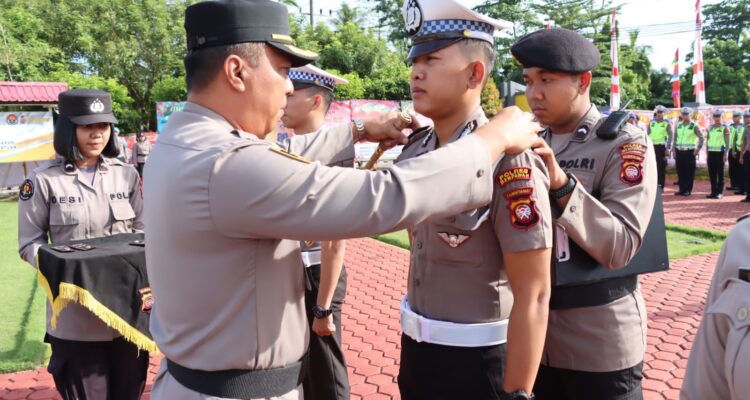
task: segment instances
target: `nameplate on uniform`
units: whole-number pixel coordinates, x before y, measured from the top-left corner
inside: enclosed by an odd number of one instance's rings
[[[669,265],[664,214],[661,195],[657,193],[653,211],[640,249],[627,266],[614,271],[601,265],[572,240],[568,240],[568,254],[561,261],[554,257],[553,261],[555,266],[553,275],[553,286],[573,285],[589,283],[615,278],[669,270]]]

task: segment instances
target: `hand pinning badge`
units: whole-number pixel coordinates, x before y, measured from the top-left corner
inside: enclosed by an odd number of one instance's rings
[[[366,170],[375,170],[376,163],[383,154],[387,150],[385,145],[381,142],[376,150],[366,164],[364,168]],[[406,128],[411,125],[412,121],[412,116],[408,112],[404,110],[399,115],[397,119],[393,122],[396,129],[400,131]]]

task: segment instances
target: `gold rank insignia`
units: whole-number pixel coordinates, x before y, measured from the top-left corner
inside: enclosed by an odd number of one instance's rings
[[[275,145],[270,147],[271,151],[276,153],[303,163],[311,163],[311,161],[304,158],[296,154],[291,153]]]

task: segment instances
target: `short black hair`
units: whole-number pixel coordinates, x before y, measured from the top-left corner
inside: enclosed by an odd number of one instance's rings
[[[56,153],[68,161],[81,161],[83,156],[78,148],[76,130],[76,125],[67,117],[63,115],[58,115],[56,119],[54,128],[53,145]],[[110,137],[101,154],[106,157],[113,158],[118,157],[120,153],[116,143],[116,138],[114,132],[114,124],[110,124]]]
[[[463,49],[465,55],[472,57],[476,54],[480,55],[482,60],[485,64],[485,75],[483,78],[485,82],[493,71],[497,58],[497,52],[494,46],[490,43],[486,41],[478,39],[464,39],[458,42],[460,47]]]
[[[328,89],[318,86],[310,86],[309,88],[312,95],[320,95],[323,100],[324,112],[327,113],[334,99],[334,93]]]
[[[264,52],[265,43],[261,42],[247,42],[245,43],[207,47],[189,51],[184,58],[184,62],[186,77],[186,84],[188,92],[202,89],[206,87],[214,76],[218,73],[227,57],[234,54],[242,58],[246,61],[253,67],[257,66]]]

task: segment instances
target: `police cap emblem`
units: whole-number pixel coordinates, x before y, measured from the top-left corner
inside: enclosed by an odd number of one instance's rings
[[[103,103],[100,99],[97,98],[91,103],[90,108],[91,112],[96,113],[100,113],[104,111],[105,107]]]
[[[416,34],[421,30],[423,23],[423,14],[420,6],[417,0],[408,0],[404,5],[404,7],[402,11],[406,30],[409,36],[412,36]]]

